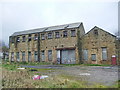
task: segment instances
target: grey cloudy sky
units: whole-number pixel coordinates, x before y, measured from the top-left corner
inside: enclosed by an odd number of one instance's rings
[[[12,2],[5,0],[7,1],[2,2],[0,6],[0,10],[2,11],[2,16],[0,16],[0,20],[2,21],[2,39],[6,42],[8,43],[9,37],[9,36],[15,32],[20,31],[26,30],[43,27],[50,26],[65,24],[79,22],[83,22],[84,27],[86,32],[93,28],[95,26],[97,26],[113,34],[118,31],[118,4],[117,0],[110,1],[104,2],[97,2],[93,1],[89,2],[86,1],[86,2],[76,0],[72,1],[54,0],[45,0],[37,2],[33,1],[34,0],[30,1],[30,0],[26,2],[27,1],[18,2],[14,1]]]

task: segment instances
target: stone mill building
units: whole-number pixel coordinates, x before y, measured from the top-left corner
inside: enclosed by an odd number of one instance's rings
[[[83,63],[90,64],[112,64],[112,56],[118,57],[117,56],[116,41],[116,36],[115,36],[104,30],[96,26],[92,29],[89,32],[85,33],[84,27],[82,22],[77,22],[79,23],[75,23],[60,25],[48,27],[40,28],[29,30],[18,32],[13,33],[9,38],[9,59],[10,61],[25,62],[49,62],[59,64],[79,64]],[[118,59],[117,57],[116,64]]]

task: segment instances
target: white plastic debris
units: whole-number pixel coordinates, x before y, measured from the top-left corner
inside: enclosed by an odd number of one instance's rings
[[[47,76],[40,76],[40,79],[43,79],[49,77]]]
[[[26,69],[24,68],[16,68],[19,69]]]
[[[80,75],[90,75],[90,73],[80,73]]]
[[[49,76],[41,75],[43,76],[37,75],[35,75],[31,78],[33,78],[33,80],[43,79],[48,77]]]

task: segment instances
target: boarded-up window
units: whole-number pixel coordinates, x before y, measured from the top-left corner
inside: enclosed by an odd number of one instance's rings
[[[57,38],[61,37],[60,36],[59,32],[55,32],[55,37]]]
[[[19,51],[18,53],[17,51],[16,56],[17,61],[20,61],[19,55]]]
[[[52,50],[48,50],[48,60],[52,60]]]
[[[38,61],[38,52],[36,50],[34,53],[34,57],[35,61]]]
[[[84,50],[83,51],[83,58],[84,60],[88,60],[88,50],[86,49]]]
[[[44,51],[45,50],[41,51],[41,57],[42,61],[45,61],[45,55]]]
[[[25,51],[23,51],[22,54],[22,61],[25,61]]]
[[[11,61],[14,61],[14,52],[11,52]]]
[[[28,55],[28,61],[31,61],[31,52],[29,50]]]
[[[102,60],[107,60],[107,49],[108,48],[104,47],[102,49]]]
[[[71,35],[72,37],[76,36],[76,34],[75,30],[71,30]]]
[[[91,57],[92,60],[96,60],[96,54],[92,54]]]

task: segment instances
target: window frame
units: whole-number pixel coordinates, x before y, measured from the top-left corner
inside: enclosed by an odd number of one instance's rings
[[[71,37],[75,37],[76,35],[76,31],[77,30],[71,30]],[[73,32],[73,31],[74,31],[74,35]]]
[[[32,59],[32,55],[31,51],[28,51],[28,61],[29,63]]]
[[[92,61],[96,61],[96,58],[96,54],[91,54],[91,59]],[[94,58],[95,58],[94,60],[93,58]],[[93,56],[94,56],[95,57],[93,57]]]
[[[102,47],[102,60],[107,60],[108,56],[107,58],[108,55],[107,54],[107,47]],[[103,56],[103,54],[106,54],[106,56]],[[106,51],[103,50],[104,48],[105,50]],[[104,58],[106,59],[103,59]]]
[[[26,36],[24,36],[26,35],[22,36],[22,42],[25,42],[26,40]]]
[[[87,60],[86,61],[88,60],[88,49],[84,49],[83,52],[83,60]],[[86,55],[87,57],[85,57]]]
[[[26,59],[25,59],[25,51],[22,51],[22,61],[26,61]],[[24,56],[24,58],[23,57]],[[24,60],[23,60],[24,59]]]
[[[41,40],[45,40],[45,34],[43,32],[41,35]]]
[[[32,39],[32,35],[30,33],[28,36],[28,41],[29,43]]]
[[[18,52],[16,52],[16,60],[19,61],[20,61],[20,53]]]
[[[52,61],[52,50],[48,50],[48,61]]]
[[[63,31],[63,37],[66,38],[68,37],[68,31]],[[66,32],[66,33],[65,34],[65,32]]]
[[[19,42],[20,42],[20,37],[17,37],[16,41]]]
[[[35,41],[38,40],[38,34],[36,34],[35,33],[34,38]]]
[[[55,32],[55,38],[60,38],[60,32]]]
[[[38,51],[34,51],[34,58],[35,60],[33,61],[38,61]],[[36,57],[37,57],[37,58],[36,59]]]
[[[42,50],[41,53],[41,60],[44,61],[45,61],[45,50]],[[44,57],[43,58],[43,56],[44,56]]]
[[[52,39],[53,38],[53,34],[54,33],[50,32],[48,34],[48,39]]]

